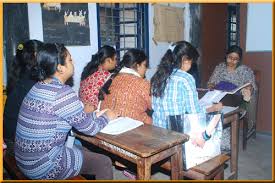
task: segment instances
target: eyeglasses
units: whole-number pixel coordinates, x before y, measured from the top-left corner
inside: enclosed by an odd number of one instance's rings
[[[239,57],[233,57],[229,55],[228,57],[227,55],[227,58],[233,61],[239,61]]]

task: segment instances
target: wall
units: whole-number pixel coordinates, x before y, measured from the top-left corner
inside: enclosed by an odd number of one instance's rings
[[[150,70],[149,68],[146,74],[146,78],[150,79],[152,77],[156,70],[157,66],[158,65],[160,61],[162,56],[164,55],[168,48],[170,44],[171,43],[165,42],[157,42],[157,46],[152,40],[154,31],[153,21],[154,15],[154,6],[151,2],[149,5],[148,15],[149,17],[149,53],[150,53],[149,57],[150,63]],[[168,4],[172,7],[185,8],[184,13],[184,18],[183,16],[185,29],[184,32],[184,38],[186,41],[190,41],[189,31],[190,29],[190,21],[189,8],[189,4],[187,3],[161,3],[159,4],[168,5]]]
[[[74,90],[78,91],[80,83],[80,76],[83,69],[86,64],[90,61],[91,55],[97,51],[98,45],[97,20],[97,16],[96,5],[95,3],[89,3],[89,16],[90,34],[91,46],[67,46],[67,47],[71,54],[75,65],[74,84]],[[167,50],[170,43],[164,42],[158,42],[156,46],[152,39],[154,30],[153,22],[154,10],[154,6],[151,2],[148,9],[149,21],[149,51],[150,69],[148,69],[146,76],[147,79],[150,79],[155,72],[160,60],[162,56]],[[30,39],[37,39],[43,41],[43,37],[42,16],[41,12],[40,3],[28,3],[29,24],[30,32]],[[184,12],[185,12],[184,16],[185,28],[184,36],[185,40],[189,41],[190,18],[189,13],[189,8],[188,10],[189,5],[186,3],[169,3],[173,7],[186,8]],[[161,3],[167,5],[168,3]]]
[[[259,101],[257,115],[257,130],[260,131],[271,132],[272,130],[272,83],[272,51],[255,51],[251,52],[247,51],[244,51],[243,56],[243,62],[247,65],[253,69],[257,69],[261,72],[259,94]],[[241,4],[241,8],[240,10],[241,14],[240,23],[240,40],[241,46],[243,50],[247,50],[247,46],[251,48],[251,45],[247,45],[247,41],[246,41],[248,29],[247,31],[247,19],[250,19],[247,15],[247,11],[248,9],[247,4]],[[258,27],[257,34],[253,36],[260,38],[263,36],[259,35],[260,29],[264,29],[267,27]],[[248,44],[258,44],[258,42],[248,42]],[[263,21],[260,15],[258,21]],[[265,11],[270,11],[269,7]],[[270,40],[273,40],[271,35]]]
[[[206,84],[210,76],[214,69],[217,64],[224,61],[226,49],[227,42],[226,31],[227,9],[227,4],[218,4],[213,3],[209,4],[202,4],[201,11],[202,11],[201,24],[201,67],[201,83],[202,87],[206,87]]]

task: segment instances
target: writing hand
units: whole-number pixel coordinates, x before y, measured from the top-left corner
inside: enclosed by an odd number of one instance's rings
[[[84,112],[86,113],[90,113],[94,111],[95,109],[96,108],[92,105],[88,104],[84,104]]]

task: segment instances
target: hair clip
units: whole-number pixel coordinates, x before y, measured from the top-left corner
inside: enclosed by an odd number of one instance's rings
[[[20,43],[17,47],[18,50],[23,50],[24,47],[23,44]]]
[[[173,43],[169,45],[168,49],[170,49],[173,53],[173,51],[176,46],[177,45]]]

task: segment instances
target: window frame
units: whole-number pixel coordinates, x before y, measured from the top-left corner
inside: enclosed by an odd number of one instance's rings
[[[124,3],[114,3],[115,7],[116,10],[118,10],[122,9],[121,11],[126,10],[128,11],[132,9],[133,10],[141,11],[143,17],[140,17],[140,13],[137,13],[137,20],[136,25],[137,33],[135,34],[120,34],[120,25],[124,23],[123,22],[119,20],[114,22],[116,23],[115,28],[115,34],[119,35],[118,41],[116,41],[116,45],[115,43],[118,59],[120,56],[120,51],[125,51],[130,48],[122,48],[121,45],[120,38],[123,37],[136,37],[136,44],[135,48],[142,49],[146,54],[149,59],[149,24],[148,7],[148,3],[131,3],[129,4],[134,4],[137,6],[134,8],[123,8],[125,9],[120,8],[119,5]],[[97,13],[98,43],[98,50],[102,45],[101,27],[100,16],[100,4],[106,4],[104,3],[96,3]],[[119,11],[114,11],[114,12],[118,18],[119,16]],[[125,20],[124,25],[127,24]],[[143,31],[142,29],[143,26]]]

